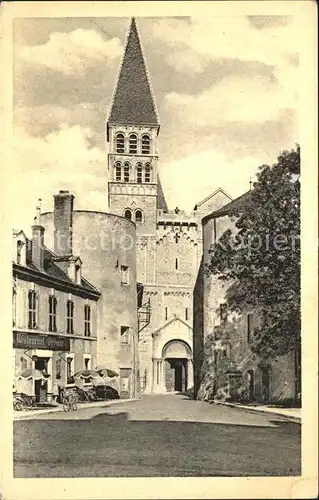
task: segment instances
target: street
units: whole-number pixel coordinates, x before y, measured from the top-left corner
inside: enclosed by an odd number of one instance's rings
[[[180,393],[171,395],[145,396],[139,401],[125,402],[115,405],[83,409],[69,413],[59,412],[32,416],[27,420],[14,421],[14,477],[102,477],[181,476],[296,476],[301,474],[300,444],[301,426],[272,415],[255,414],[243,410],[191,400]]]

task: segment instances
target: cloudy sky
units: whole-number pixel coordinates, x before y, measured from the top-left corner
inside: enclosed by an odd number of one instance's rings
[[[160,175],[169,207],[191,210],[195,204],[220,186],[234,198],[249,189],[249,180],[262,163],[273,163],[282,149],[293,147],[298,140],[298,34],[294,17],[270,17],[160,18],[138,18],[137,22],[146,56],[161,123],[159,144],[160,160]],[[107,211],[107,182],[105,125],[130,20],[126,18],[87,18],[29,19],[14,20],[14,113],[15,171],[20,180],[17,190],[17,207],[14,226],[28,228],[32,222],[37,199],[42,198],[43,211],[52,209],[52,195],[60,189],[69,189],[76,195],[76,208]]]

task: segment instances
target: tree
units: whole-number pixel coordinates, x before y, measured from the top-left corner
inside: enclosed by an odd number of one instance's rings
[[[243,203],[228,215],[237,217],[234,230],[227,230],[211,249],[211,261],[206,272],[216,275],[219,279],[229,283],[227,299],[230,310],[239,312],[249,308],[258,309],[262,319],[262,324],[253,331],[252,350],[262,357],[273,357],[299,348],[300,344],[300,184],[299,180],[300,168],[300,149],[298,144],[295,149],[283,152],[273,166],[264,165],[260,167],[252,190],[243,199]]]

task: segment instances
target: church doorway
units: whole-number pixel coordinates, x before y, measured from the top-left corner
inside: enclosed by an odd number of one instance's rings
[[[188,382],[187,378],[188,370],[188,360],[185,358],[165,358],[165,386],[167,392],[176,392],[174,391],[182,392],[186,391]]]
[[[183,340],[177,339],[172,339],[165,344],[162,350],[162,356],[158,366],[162,367],[159,370],[159,391],[166,392],[186,392],[193,384],[192,355],[192,351],[188,343]]]

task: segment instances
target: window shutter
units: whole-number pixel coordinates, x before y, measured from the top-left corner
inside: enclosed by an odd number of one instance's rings
[[[28,290],[21,288],[17,287],[17,326],[22,328],[27,326],[28,322],[28,303],[27,298]]]

